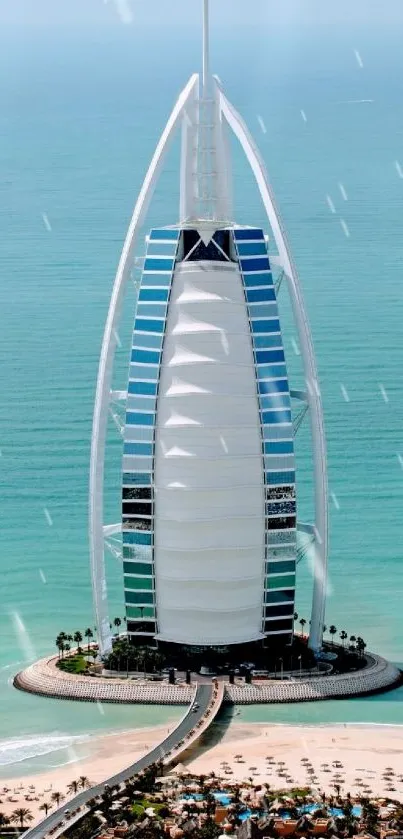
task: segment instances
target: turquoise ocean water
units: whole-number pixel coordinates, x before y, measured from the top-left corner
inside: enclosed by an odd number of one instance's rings
[[[48,701],[14,692],[9,679],[26,661],[49,651],[59,630],[72,631],[92,624],[87,532],[87,494],[92,410],[100,345],[115,270],[131,211],[155,144],[178,91],[199,63],[198,34],[172,26],[164,39],[162,25],[154,31],[136,26],[116,22],[108,28],[4,28],[0,36],[0,391],[1,395],[0,484],[0,774],[42,768],[73,759],[71,749],[87,734],[153,724],[180,716],[180,710],[109,707]],[[331,574],[327,619],[396,662],[403,662],[401,609],[402,573],[403,417],[402,371],[403,183],[398,170],[403,161],[402,55],[396,29],[384,23],[381,34],[368,24],[295,27],[291,18],[288,25],[240,26],[213,40],[213,64],[255,135],[269,169],[302,280],[317,353],[327,429],[331,502]],[[378,697],[353,701],[243,709],[237,720],[303,723],[351,722],[393,724],[403,723],[403,689]],[[177,152],[174,148],[150,213],[150,224],[172,223],[177,217]],[[264,225],[263,212],[239,151],[235,147],[237,220]],[[120,444],[112,428],[107,463],[107,521],[119,520]],[[300,518],[307,518],[311,509],[307,429],[299,434]],[[124,386],[135,289],[128,292],[117,362],[116,386]],[[118,562],[110,557],[108,567],[113,616],[121,613],[122,586]],[[308,616],[311,579],[308,565],[300,565],[297,611]],[[286,343],[289,365],[298,381],[298,363],[285,296],[282,300],[284,323],[290,324]],[[364,65],[360,68],[353,50],[358,48]],[[331,213],[326,196],[335,204]]]

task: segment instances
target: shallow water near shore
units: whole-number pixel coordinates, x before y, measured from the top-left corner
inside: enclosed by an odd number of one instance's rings
[[[89,454],[93,403],[100,346],[113,279],[130,214],[146,168],[174,98],[199,60],[199,32],[185,36],[173,27],[168,41],[153,33],[158,49],[148,50],[149,35],[118,24],[106,33],[56,31],[33,30],[27,41],[18,29],[0,31],[0,135],[2,256],[0,262],[0,382],[2,430],[0,445],[0,562],[2,607],[0,617],[0,771],[15,764],[23,771],[69,760],[69,749],[90,748],[85,736],[169,722],[183,709],[58,702],[15,692],[9,679],[29,661],[52,651],[59,630],[70,632],[92,626],[87,527]],[[403,566],[402,496],[403,336],[402,328],[403,187],[395,165],[403,129],[400,82],[403,63],[397,32],[385,24],[381,40],[375,28],[294,28],[291,19],[287,30],[272,24],[269,55],[266,32],[255,24],[247,34],[235,28],[231,45],[216,36],[213,63],[254,133],[267,163],[302,280],[317,354],[327,430],[331,508],[330,578],[327,622],[365,639],[371,648],[394,661],[403,661],[401,625]],[[353,723],[402,724],[403,688],[383,695],[343,701],[241,708],[234,721],[302,724]],[[262,209],[235,147],[237,216],[240,222],[265,225]],[[178,215],[173,152],[150,213],[150,224],[170,224]],[[107,464],[106,521],[118,521],[121,443],[111,428]],[[308,429],[298,434],[299,518],[308,521],[312,514]],[[120,334],[122,349],[118,351],[116,387],[124,387],[129,354],[124,347],[133,321],[133,293],[129,291]],[[122,579],[120,563],[108,556],[111,617],[122,614]],[[298,566],[298,612],[308,618],[312,579],[307,561]],[[286,340],[287,362],[298,383],[299,360],[293,349],[294,330],[290,326]],[[358,75],[353,52],[357,44],[367,61]],[[280,302],[286,327],[291,321],[283,295]],[[330,213],[326,195],[331,195],[337,213]],[[262,115],[268,133],[261,132],[257,115]]]

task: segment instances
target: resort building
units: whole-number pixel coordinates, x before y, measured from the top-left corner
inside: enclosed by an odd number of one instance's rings
[[[124,433],[122,531],[125,599],[129,633],[151,634],[161,640],[194,645],[224,645],[255,641],[269,634],[291,635],[294,611],[296,536],[294,437],[289,388],[275,288],[262,229],[220,227],[204,245],[202,229],[179,227],[150,231],[134,326]]]
[[[128,635],[142,643],[153,640],[197,647],[218,647],[262,641],[288,643],[292,639],[297,560],[303,552],[297,534],[312,546],[314,577],[310,646],[317,651],[321,646],[325,604],[327,563],[327,481],[322,409],[311,338],[300,285],[262,160],[244,122],[225,96],[219,80],[209,75],[208,0],[204,0],[203,74],[192,76],[177,102],[159,142],[137,202],[117,272],[102,349],[94,415],[91,463],[90,508],[91,566],[96,617],[102,653],[111,647],[105,571],[104,541],[122,561]],[[126,284],[130,281],[138,230],[144,223],[149,200],[156,185],[168,144],[180,126],[182,142],[179,222],[149,232],[136,305],[127,390],[112,390],[113,363],[120,311]],[[237,136],[254,174],[267,215],[268,229],[238,225],[233,218],[228,130]],[[103,479],[107,421],[112,402],[114,419],[123,408],[121,428],[123,438],[122,521],[116,525],[103,525]],[[315,489],[315,523],[298,525],[294,442],[295,434],[305,413],[310,417],[313,445],[313,481]],[[280,286],[290,294],[304,369],[304,386],[294,389],[289,382],[277,296]]]

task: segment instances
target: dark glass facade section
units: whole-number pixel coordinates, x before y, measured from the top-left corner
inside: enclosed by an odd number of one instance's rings
[[[211,261],[227,261],[226,256],[229,260],[230,254],[230,235],[229,231],[223,230],[217,231],[206,247],[203,242],[199,242],[200,236],[196,230],[184,230],[182,234],[183,238],[184,260],[188,257],[190,261],[200,261],[204,260]],[[215,247],[215,243],[219,244],[219,248]]]
[[[294,604],[284,604],[282,605],[266,607],[266,618],[286,616],[292,617],[294,612]]]
[[[271,632],[292,631],[292,620],[288,619],[281,620],[276,620],[265,622],[265,632]]]
[[[295,560],[286,560],[281,562],[271,562],[267,563],[266,570],[266,574],[290,573],[294,573],[296,565]]]
[[[286,486],[268,487],[266,490],[266,500],[269,501],[287,499],[295,499],[295,486],[290,486]]]
[[[281,516],[288,515],[295,515],[296,511],[296,501],[283,501],[275,503],[270,503],[266,505],[266,515],[277,515]]]
[[[122,507],[123,515],[128,515],[132,514],[137,515],[152,516],[152,502],[138,502],[136,503],[124,501]]]
[[[279,530],[295,528],[296,524],[296,516],[288,516],[286,517],[282,517],[270,518],[266,520],[266,530]]]
[[[147,621],[143,620],[141,621],[128,621],[127,624],[129,634],[138,633],[151,633],[156,634],[156,626],[155,621],[151,620]]]
[[[147,576],[152,576],[153,566],[149,563],[144,563],[123,561],[124,574],[137,574]]]
[[[266,605],[290,601],[293,603],[294,601],[295,592],[294,589],[278,590],[266,593]]]
[[[130,487],[124,487],[122,492],[122,496],[123,500],[129,499],[150,500],[152,496],[152,492],[151,487],[134,488]]]
[[[152,592],[142,591],[137,592],[135,591],[126,591],[125,596],[127,605],[134,604],[147,604],[152,605],[154,601],[154,596]]]

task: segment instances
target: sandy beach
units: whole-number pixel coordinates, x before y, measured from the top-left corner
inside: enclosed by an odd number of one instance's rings
[[[403,727],[331,726],[327,727],[289,726],[270,726],[266,724],[233,724],[228,727],[219,725],[186,764],[193,773],[206,774],[212,771],[224,778],[243,780],[252,777],[255,784],[266,782],[276,789],[310,783],[302,759],[307,757],[314,767],[316,780],[313,785],[320,789],[334,792],[333,782],[340,783],[343,790],[359,793],[363,786],[356,782],[360,779],[373,793],[403,800]],[[66,807],[70,796],[66,785],[84,775],[94,784],[106,779],[134,761],[162,739],[167,733],[166,726],[149,729],[142,729],[94,738],[91,747],[91,756],[44,774],[40,774],[0,781],[0,810],[7,815],[17,808],[23,806],[29,808],[36,820],[44,817],[44,811],[39,809],[40,805],[51,800],[52,793],[57,791],[65,795]],[[387,766],[396,773],[393,784],[395,791],[387,791],[389,783],[381,777]],[[287,783],[278,774],[281,760],[284,764],[285,774],[294,779]],[[233,774],[225,774],[222,765],[228,763]],[[343,764],[338,768],[331,765],[336,762]]]

